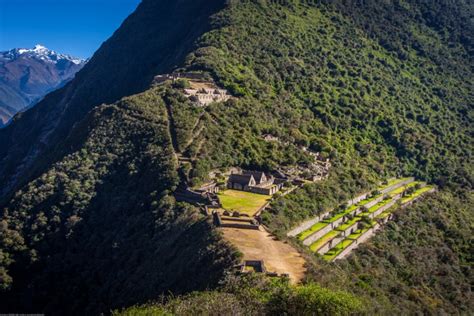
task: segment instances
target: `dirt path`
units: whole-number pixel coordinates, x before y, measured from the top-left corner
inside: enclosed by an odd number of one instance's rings
[[[304,266],[305,261],[301,255],[290,245],[281,241],[275,240],[273,236],[262,228],[258,230],[227,228],[221,228],[224,234],[225,238],[233,244],[242,252],[244,256],[243,260],[263,260],[265,264],[267,271],[272,272],[276,272],[279,274],[286,273],[290,275],[290,279],[292,283],[299,283],[303,278],[306,270]]]

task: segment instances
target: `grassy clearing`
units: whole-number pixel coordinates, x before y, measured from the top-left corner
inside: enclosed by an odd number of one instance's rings
[[[310,246],[311,251],[315,252],[324,245],[332,239],[336,237],[340,234],[340,231],[333,230],[323,236]]]
[[[224,209],[231,211],[235,211],[252,216],[256,214],[260,208],[264,206],[271,198],[270,196],[262,195],[243,191],[233,190],[226,190],[219,193],[218,194],[220,200]]]

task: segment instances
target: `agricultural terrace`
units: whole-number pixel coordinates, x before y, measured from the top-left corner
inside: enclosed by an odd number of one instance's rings
[[[417,185],[422,185],[422,182],[418,181],[415,181],[400,187],[399,188],[392,191],[388,194],[392,197],[402,193],[407,190],[407,189],[411,187],[415,187]]]
[[[262,207],[270,201],[271,197],[266,195],[257,194],[249,192],[228,189],[217,194],[222,205],[222,208],[228,211],[236,211],[242,214],[246,214],[251,217],[255,215]]]
[[[308,245],[311,251],[321,253],[324,259],[331,261],[337,258],[339,254],[361,237],[367,235],[372,227],[376,227],[377,221],[369,219],[375,215],[377,220],[386,220],[389,216],[397,207],[392,205],[398,200],[402,205],[414,200],[424,193],[431,191],[434,187],[428,186],[424,182],[414,181],[413,178],[403,178],[401,179],[391,179],[383,185],[378,188],[379,194],[374,195],[367,198],[354,205],[349,206],[345,210],[332,212],[332,218],[327,218],[316,223],[308,229],[296,236],[301,241],[309,241],[309,238],[314,237],[324,230],[324,235],[320,236],[315,240],[311,240],[311,244]],[[354,211],[363,206],[367,206],[365,211],[354,216]],[[349,237],[341,238],[341,234],[351,228]],[[410,195],[403,196],[410,191]],[[345,217],[343,222],[339,219]],[[356,225],[361,222],[363,225]],[[412,189],[417,189],[412,193]],[[332,225],[328,231],[329,225]]]
[[[410,202],[417,198],[423,194],[430,191],[434,189],[434,187],[432,186],[425,186],[409,195],[402,198],[402,204],[405,204]]]
[[[383,190],[388,188],[399,183],[410,180],[410,177],[407,177],[403,178],[393,178],[388,180],[386,184],[381,185],[378,189],[379,190]]]
[[[302,241],[323,228],[341,218],[350,214],[355,210],[360,207],[365,205],[383,196],[383,194],[379,194],[366,199],[354,205],[352,205],[345,210],[336,214],[332,217],[326,220],[321,221],[315,224],[307,230],[304,231],[297,236],[298,239]],[[392,179],[388,180],[387,183],[378,187],[378,191],[381,191],[403,182],[410,180],[412,178],[406,177],[408,178]],[[398,191],[401,188],[400,193],[404,191],[406,185],[393,189]],[[374,211],[385,204],[385,203],[372,210]],[[391,194],[392,191],[388,193]]]

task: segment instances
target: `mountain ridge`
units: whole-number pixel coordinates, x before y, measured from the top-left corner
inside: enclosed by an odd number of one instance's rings
[[[215,0],[203,7],[199,1],[192,4],[182,1],[163,1],[165,10],[157,12],[157,16],[150,16],[150,12],[156,12],[158,4],[153,1],[143,1],[132,15],[126,19],[114,35],[103,44],[73,81],[62,89],[49,95],[36,107],[22,115],[22,122],[33,122],[41,119],[44,123],[36,124],[34,130],[27,124],[12,122],[9,128],[0,132],[0,143],[4,144],[0,150],[0,180],[5,184],[0,190],[0,200],[18,186],[19,175],[47,150],[51,150],[68,132],[73,124],[87,113],[90,109],[103,103],[112,103],[125,96],[146,90],[157,73],[170,71],[174,66],[176,60],[184,60],[184,56],[193,45],[195,38],[210,27],[204,17],[208,17],[218,7],[223,5],[223,1]],[[192,21],[171,21],[166,18],[170,16],[188,15],[194,17]],[[169,31],[165,34],[159,34],[161,27],[167,27]],[[147,36],[153,35],[158,36],[155,41],[147,41]],[[128,37],[128,33],[142,34],[140,36]],[[127,42],[130,49],[123,49],[123,42]],[[176,40],[182,40],[181,45],[176,49]],[[141,24],[134,23],[140,15]],[[107,75],[100,76],[96,74],[106,71]],[[149,33],[139,33],[141,27]],[[123,60],[129,60],[128,64],[123,64]],[[136,46],[145,48],[137,51]],[[196,11],[194,15],[189,12]]]
[[[0,52],[0,119],[3,126],[9,123],[11,119],[17,112],[24,111],[31,107],[47,94],[52,91],[62,87],[74,77],[75,73],[79,71],[85,64],[86,60],[75,58],[68,55],[58,53],[38,44],[32,49],[15,48],[8,51]]]

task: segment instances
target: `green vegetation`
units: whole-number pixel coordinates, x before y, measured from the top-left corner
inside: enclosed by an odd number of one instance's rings
[[[292,286],[282,279],[266,279],[256,275],[250,275],[242,277],[230,277],[224,286],[217,291],[195,293],[182,297],[175,298],[165,303],[150,304],[142,306],[136,306],[120,311],[114,311],[113,316],[167,315],[262,315],[266,314],[273,315],[342,315],[357,314],[363,312],[365,308],[362,301],[343,291],[333,291],[312,283],[301,286]]]
[[[315,252],[324,245],[331,240],[336,237],[340,234],[340,231],[333,230],[323,236],[315,242],[312,244],[310,246],[311,251]]]
[[[464,194],[455,194],[445,191],[441,191],[434,195],[430,195],[409,207],[395,212],[395,220],[389,222],[386,227],[374,236],[369,243],[362,244],[347,259],[331,264],[321,264],[316,271],[310,273],[310,279],[330,288],[335,289],[343,288],[369,301],[370,310],[368,314],[408,314],[416,310],[430,315],[442,310],[449,314],[469,314],[473,307],[470,286],[471,265],[473,258],[470,244],[472,240],[472,224],[473,219],[472,206],[474,196],[470,193]]]
[[[379,190],[383,190],[388,188],[396,184],[398,184],[402,182],[406,181],[410,179],[409,177],[404,177],[406,178],[392,178],[387,181],[380,186],[379,185]]]
[[[200,215],[199,209],[187,204],[177,203],[168,193],[176,187],[178,181],[164,103],[159,90],[155,89],[94,110],[65,140],[61,148],[66,151],[47,171],[16,194],[3,214],[0,229],[2,305],[10,310],[20,310],[21,302],[20,289],[15,281],[28,276],[29,288],[39,295],[31,310],[42,308],[52,314],[72,314],[80,310],[87,314],[96,314],[104,305],[120,307],[153,299],[167,291],[179,293],[215,286],[229,268],[239,261],[237,252],[224,243],[207,219]],[[55,303],[46,308],[41,301],[55,296]],[[90,284],[101,284],[97,288]]]
[[[336,230],[340,231],[344,231],[353,225],[357,222],[361,220],[361,217],[357,216],[352,219],[347,221],[336,228]]]
[[[239,213],[246,214],[252,216],[269,201],[272,198],[269,196],[242,191],[227,189],[229,190],[222,191],[218,193],[219,199],[221,202],[223,208],[229,211],[238,211]]]
[[[397,189],[390,192],[389,193],[390,196],[392,197],[402,193],[408,189],[409,188],[424,184],[423,182],[418,181],[414,181]]]
[[[328,181],[308,185],[272,202],[271,210],[262,215],[265,224],[280,237],[297,223],[334,209],[348,209],[341,204],[377,185],[384,178],[410,175],[439,186],[441,192],[395,213],[395,219],[369,243],[362,245],[348,258],[332,265],[314,256],[309,264],[308,279],[330,290],[311,284],[298,288],[273,287],[265,282],[262,296],[250,296],[256,286],[237,283],[233,286],[247,295],[235,297],[233,290],[185,297],[179,305],[183,313],[206,312],[206,301],[258,314],[357,313],[362,300],[368,314],[467,314],[474,309],[470,280],[472,276],[473,171],[472,74],[473,30],[471,18],[472,3],[464,1],[348,1],[338,0],[302,1],[144,0],[135,14],[100,49],[73,82],[47,98],[0,133],[0,299],[5,310],[22,313],[99,314],[156,299],[163,293],[177,294],[215,287],[238,257],[193,206],[175,201],[172,194],[180,182],[194,185],[206,180],[209,169],[235,166],[272,171],[281,166],[306,165],[312,158],[298,148],[303,145],[331,160],[333,166]],[[118,102],[121,97],[148,90],[153,76],[176,69],[205,72],[236,98],[196,110],[176,87],[164,85]],[[180,151],[191,162],[177,172],[173,149]],[[261,135],[271,133],[282,142],[265,142]],[[174,307],[165,303],[158,308],[175,313]],[[344,289],[353,295],[333,294]]]
[[[422,188],[415,191],[411,194],[402,198],[401,202],[404,204],[412,201],[417,198],[424,193],[425,193],[433,189],[433,187],[431,186],[426,186]]]
[[[332,260],[345,249],[353,243],[355,242],[356,238],[346,238],[339,243],[333,248],[325,254],[323,256],[324,259],[328,261],[330,261]]]
[[[309,229],[297,235],[299,240],[303,240],[305,239],[314,233],[320,230],[328,225],[328,223],[326,222],[322,222],[322,221],[315,224]]]

